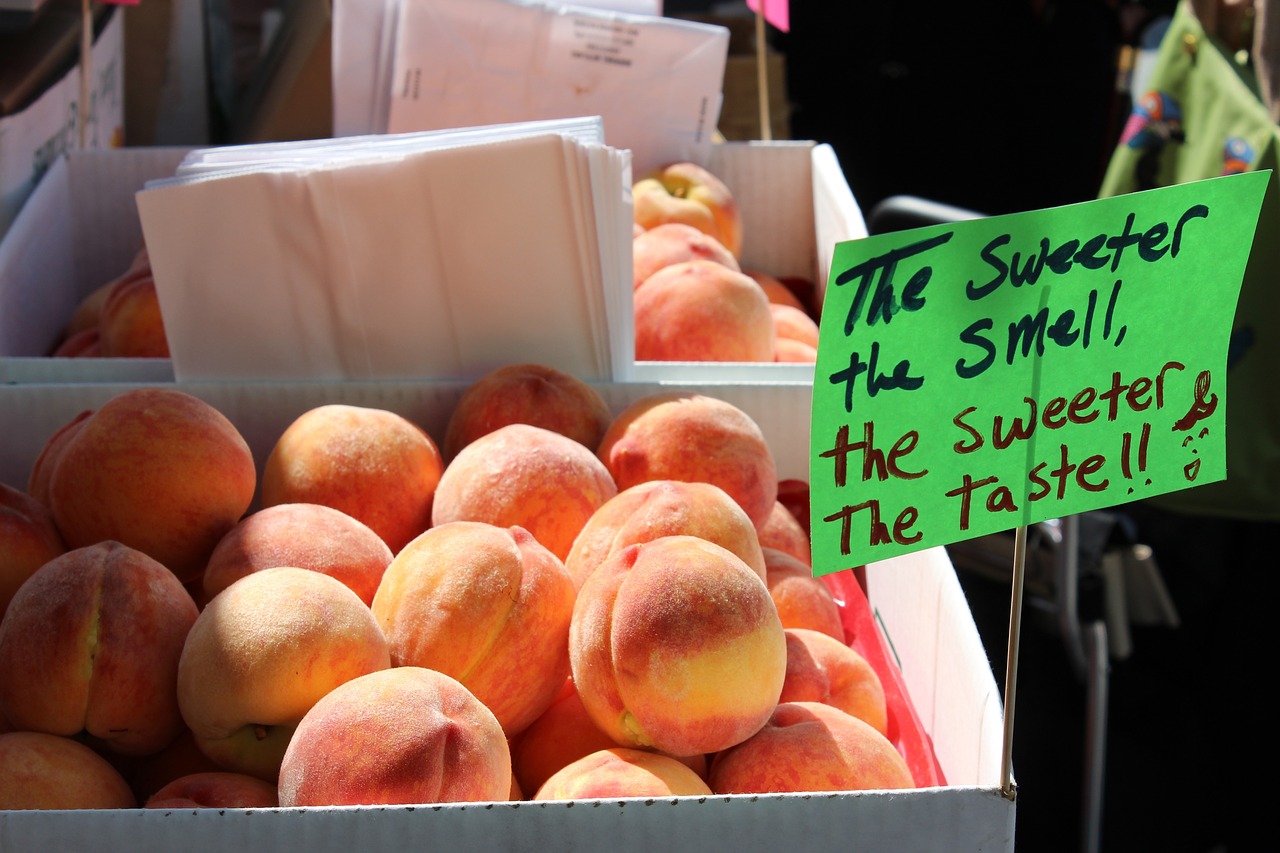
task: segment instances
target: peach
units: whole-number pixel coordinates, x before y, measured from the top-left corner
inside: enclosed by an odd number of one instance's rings
[[[818,356],[817,348],[809,344],[793,339],[782,337],[778,337],[775,342],[774,362],[782,363],[816,364]]]
[[[49,494],[49,486],[53,468],[65,445],[89,417],[93,414],[93,410],[84,410],[55,430],[45,441],[35,460],[28,478],[27,492],[47,507],[50,505]]]
[[[553,773],[573,762],[596,751],[617,747],[617,743],[600,729],[588,714],[570,678],[566,680],[567,690],[562,691],[550,707],[512,741],[513,772],[522,789],[536,792]],[[708,764],[704,753],[674,759],[685,765],[701,778],[705,778]]]
[[[727,401],[698,392],[667,391],[646,395],[630,404],[613,420],[597,451],[620,491],[645,481],[664,479],[711,483],[725,490],[745,511],[755,526],[765,523],[777,498],[778,479],[774,456],[758,424],[745,412]]]
[[[593,752],[574,761],[552,774],[533,796],[534,801],[642,797],[706,796],[713,793],[705,781],[686,765],[670,756],[632,748],[614,747]]]
[[[785,628],[803,628],[818,631],[842,642],[846,639],[840,608],[826,583],[814,576],[810,565],[785,552],[770,548],[763,548],[767,571],[766,584]]]
[[[806,480],[799,478],[787,478],[779,481],[777,491],[777,500],[787,508],[800,524],[805,531],[806,535],[810,536],[810,509],[809,484]]]
[[[879,676],[867,660],[855,650],[841,641],[819,631],[802,628],[787,628],[787,672],[779,702],[819,702],[836,707],[866,722],[883,735],[888,735],[888,713],[884,688]]]
[[[480,377],[464,391],[448,421],[442,447],[445,461],[452,460],[462,448],[481,436],[512,423],[523,423],[544,428],[576,440],[594,452],[612,417],[612,412],[598,391],[586,382],[560,370],[539,364],[519,363],[499,367]]]
[[[569,648],[572,673],[581,701],[596,724],[618,744],[651,749],[677,757],[716,752],[743,741],[760,729],[777,703],[786,669],[786,639],[765,583],[742,560],[723,547],[694,536],[675,535],[627,547],[601,564],[587,579],[578,595],[570,629]]]
[[[65,358],[98,357],[102,356],[100,331],[95,327],[93,328],[83,329],[63,339],[50,354],[50,357]]]
[[[139,803],[144,803],[159,790],[180,777],[209,772],[219,772],[223,769],[199,749],[189,728],[184,725],[182,731],[175,740],[158,752],[146,756],[132,757],[107,756],[126,779]]]
[[[509,745],[494,714],[458,681],[443,673],[417,666],[401,666],[350,680],[323,697],[302,719],[284,757],[278,786],[281,807],[507,801],[513,792]]]
[[[41,732],[14,731],[0,734],[0,811],[37,809],[64,810],[134,808],[138,801],[119,772],[105,759],[88,746],[70,738]]]
[[[788,305],[802,311],[806,310],[804,304],[794,291],[775,276],[757,269],[744,269],[743,272],[749,276],[759,284],[764,291],[770,304]]]
[[[682,222],[714,237],[730,251],[735,258],[741,258],[743,238],[742,216],[738,203],[730,189],[719,177],[704,167],[693,162],[681,161],[664,164],[642,175],[632,186],[634,221],[647,230],[665,222]]]
[[[41,566],[17,591],[0,626],[0,706],[13,728],[87,738],[107,750],[130,755],[158,752],[177,737],[183,727],[175,696],[178,662],[186,636],[197,617],[197,607],[180,582],[163,565],[139,551],[112,541],[71,550]]]
[[[651,275],[634,293],[635,359],[642,361],[705,361],[774,362],[775,327],[767,299],[762,289],[750,277],[711,260],[693,260],[664,267]]]
[[[167,387],[144,387],[118,393],[85,418],[61,444],[49,473],[48,505],[68,547],[76,548],[112,539],[148,554],[185,580],[200,574],[217,541],[239,521],[253,500],[256,483],[255,461],[245,440],[232,423],[214,407],[189,393]]]
[[[431,518],[433,526],[459,521],[483,522],[500,527],[521,526],[561,561],[567,557],[575,539],[591,515],[618,491],[607,468],[591,449],[564,435],[536,426],[517,423],[505,425],[471,442],[448,464],[437,486]]]
[[[207,601],[235,581],[255,571],[280,566],[292,566],[317,571],[335,577],[353,590],[366,605],[371,605],[384,571],[394,556],[385,542],[369,526],[337,509],[317,504],[287,503],[264,508],[244,518],[222,538],[212,552],[202,577],[203,600]]]
[[[29,494],[6,484],[0,483],[0,619],[2,619],[10,601],[22,583],[44,564],[65,552],[66,547],[47,507]]]
[[[123,277],[114,285],[101,306],[98,327],[101,353],[102,357],[168,358],[170,353],[154,277],[149,272]]]
[[[127,276],[137,276],[150,274],[148,269],[128,273],[97,286],[79,301],[63,330],[64,341],[86,331],[97,332],[103,306],[117,284]]]
[[[143,802],[144,808],[167,809],[223,808],[274,808],[278,806],[277,785],[246,774],[224,771],[208,771],[181,776],[163,786]]]
[[[904,789],[916,787],[905,759],[885,736],[867,723],[835,707],[817,702],[780,702],[764,727],[749,739],[715,755],[709,771],[709,784],[717,794],[752,794]]]
[[[605,559],[627,546],[667,535],[682,534],[698,536],[727,548],[765,579],[765,562],[756,530],[746,513],[723,489],[711,483],[670,480],[651,480],[625,489],[601,506],[586,523],[574,543],[565,564],[579,589],[588,575]]]
[[[633,238],[633,287],[638,288],[654,273],[663,268],[677,263],[698,259],[713,261],[736,271],[741,271],[741,267],[732,253],[716,238],[690,225],[680,222],[666,222],[658,225]]]
[[[393,666],[424,666],[455,678],[491,710],[508,736],[514,736],[535,720],[552,702],[568,676],[567,637],[577,589],[562,562],[522,527],[505,528],[482,522],[458,521],[435,526],[408,544],[388,566],[371,608],[388,642]]]
[[[804,310],[789,305],[771,304],[769,307],[771,312],[777,337],[791,339],[810,345],[816,350],[818,346],[819,326]]]
[[[790,511],[780,501],[776,501],[773,508],[765,522],[757,528],[758,539],[762,548],[771,548],[785,552],[808,565],[812,564],[811,542],[806,530]]]
[[[315,503],[341,510],[374,530],[394,552],[431,525],[431,505],[445,465],[437,445],[424,429],[401,414],[380,408],[328,403],[304,412],[289,425],[275,443],[265,463],[261,479],[262,507],[288,503]]]
[[[208,602],[191,627],[178,664],[176,695],[181,713],[201,750],[224,770],[246,773],[274,783],[288,742],[300,720],[322,696],[350,679],[391,666],[387,642],[370,610],[349,587],[330,575],[295,567],[275,567],[254,572],[233,583]]]

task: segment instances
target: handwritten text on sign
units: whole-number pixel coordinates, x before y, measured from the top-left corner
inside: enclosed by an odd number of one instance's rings
[[[917,229],[837,244],[824,304],[814,385],[810,470],[815,572],[819,574],[930,547],[1225,478],[1225,365],[1232,319],[1269,172],[1255,172],[1052,209]]]

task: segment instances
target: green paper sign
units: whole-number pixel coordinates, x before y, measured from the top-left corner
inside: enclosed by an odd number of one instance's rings
[[[811,528],[816,575],[1066,515],[1106,507],[1225,478],[1226,359],[1233,316],[1270,172],[1257,171],[1050,209],[895,232],[836,245],[824,303],[814,379],[810,445]]]

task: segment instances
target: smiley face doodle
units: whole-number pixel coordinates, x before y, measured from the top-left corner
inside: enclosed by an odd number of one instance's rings
[[[1194,481],[1198,475],[1201,464],[1194,442],[1207,436],[1210,430],[1207,426],[1203,427],[1194,436],[1190,434],[1193,427],[1200,421],[1211,416],[1216,410],[1218,403],[1218,395],[1210,393],[1211,377],[1210,371],[1204,370],[1199,373],[1194,384],[1194,399],[1187,413],[1173,424],[1172,430],[1176,432],[1188,432],[1182,443],[1182,447],[1191,447],[1191,452],[1194,457],[1183,469],[1185,478],[1189,481]]]

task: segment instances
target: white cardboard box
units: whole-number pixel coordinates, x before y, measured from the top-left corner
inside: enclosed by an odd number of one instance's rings
[[[763,850],[990,851],[1013,850],[1015,806],[1001,791],[1003,727],[999,693],[964,595],[944,549],[937,548],[866,567],[868,599],[894,653],[914,708],[933,744],[946,786],[901,791],[603,801],[257,810],[0,812],[0,850],[60,849],[226,851],[281,849],[318,853],[373,849],[526,850]],[[438,438],[466,383],[180,383],[174,386],[207,400],[238,425],[260,467],[278,435],[299,414],[326,401],[379,406],[405,414]],[[96,407],[132,384],[0,384],[0,481],[23,489],[35,458],[49,434],[84,409]],[[773,451],[780,478],[807,477],[811,387],[801,384],[683,384],[677,387],[725,398],[758,421]],[[648,393],[672,390],[672,384],[610,383],[596,386],[615,412]]]
[[[134,193],[152,178],[170,176],[187,150],[178,146],[74,151],[50,169],[0,245],[0,382],[172,381],[174,372],[167,359],[55,359],[46,357],[79,299],[124,271],[142,241]],[[805,277],[824,290],[835,243],[866,236],[865,222],[829,144],[786,142],[731,142],[713,146],[709,167],[732,188],[744,214],[743,266],[775,274]],[[631,362],[614,370],[617,381],[811,382],[813,365],[692,362]]]

